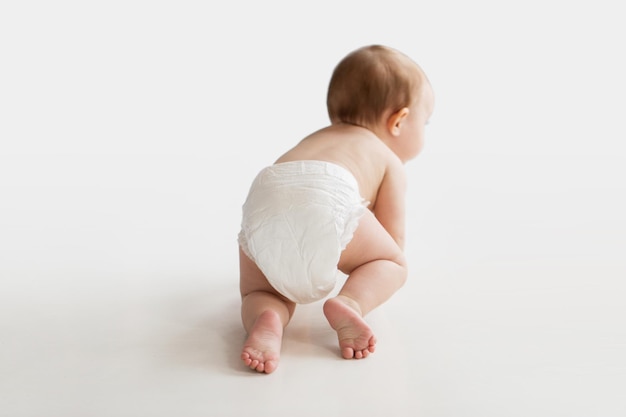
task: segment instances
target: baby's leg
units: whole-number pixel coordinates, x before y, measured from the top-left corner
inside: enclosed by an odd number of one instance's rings
[[[241,312],[243,325],[248,334],[242,350],[241,358],[247,367],[260,372],[271,373],[277,368],[279,360],[282,341],[283,329],[289,321],[295,308],[295,304],[287,300],[273,289],[255,263],[246,256],[240,249],[240,288],[242,299],[242,305]]]
[[[348,279],[337,296],[326,301],[324,308],[324,312],[330,324],[337,332],[343,358],[363,358],[374,352],[376,339],[372,331],[362,317],[384,302],[404,284],[407,276],[406,262],[402,250],[378,221],[372,213],[368,211],[361,218],[353,239],[342,253],[338,268],[348,275]]]

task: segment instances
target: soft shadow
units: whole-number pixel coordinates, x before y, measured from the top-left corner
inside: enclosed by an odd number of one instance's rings
[[[235,375],[259,375],[245,367],[240,359],[241,349],[246,337],[246,333],[241,323],[240,312],[241,303],[236,280],[220,279],[218,283],[212,283],[203,288],[167,295],[167,299],[160,302],[160,321],[158,361],[165,361],[165,365],[170,367],[206,370],[208,372]],[[322,308],[323,302],[299,306],[284,334],[282,354],[291,357],[312,357],[341,358],[335,331],[330,327],[323,314]]]
[[[168,321],[170,325],[164,336],[164,344],[163,356],[172,366],[202,369],[212,372],[232,374],[250,374],[249,370],[243,365],[240,359],[241,347],[245,339],[245,332],[241,323],[239,291],[236,284],[232,285],[219,285],[213,285],[205,291],[200,292],[196,291],[177,295],[168,300],[167,305],[163,319]]]
[[[335,356],[340,357],[336,333],[330,326],[323,313],[323,301],[310,304],[298,306],[291,322],[285,332],[283,343],[283,352],[289,355],[306,356]]]

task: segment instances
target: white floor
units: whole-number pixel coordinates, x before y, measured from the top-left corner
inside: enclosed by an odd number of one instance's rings
[[[41,2],[38,6],[0,5],[0,162],[0,417],[308,416],[479,417],[623,417],[626,413],[626,131],[623,125],[626,64],[617,52],[624,37],[620,14],[601,2],[591,7],[532,1],[519,10],[464,2],[432,4],[415,14],[342,3],[317,4],[304,22],[299,8],[282,8],[275,14],[271,4],[147,4],[132,1],[104,6]],[[411,263],[410,282],[388,302],[367,317],[379,340],[376,354],[362,361],[340,359],[334,335],[323,319],[320,303],[300,307],[287,330],[279,369],[270,376],[250,372],[238,361],[244,334],[239,318],[236,234],[241,206],[253,174],[305,134],[325,124],[324,91],[334,63],[353,47],[378,41],[404,50],[424,66],[435,88],[437,103],[423,154],[409,164],[407,255]]]
[[[621,416],[625,413],[626,337],[623,328],[623,295],[607,295],[590,278],[600,275],[603,281],[625,271],[520,264],[514,268],[488,265],[423,271],[390,303],[369,317],[380,340],[378,352],[363,362],[339,359],[333,335],[321,318],[318,304],[300,309],[286,335],[280,370],[269,376],[250,373],[239,364],[238,351],[244,335],[239,325],[236,286],[224,273],[216,283],[211,273],[183,276],[154,274],[103,276],[111,287],[88,291],[79,285],[30,288],[33,296],[18,302],[2,299],[2,368],[0,408],[4,416],[92,416],[246,415],[315,415],[480,416],[520,415]],[[47,276],[68,283],[68,276]],[[89,273],[81,279],[94,279]],[[554,276],[569,277],[555,281]]]
[[[218,218],[200,221],[200,211],[210,205],[204,196],[197,204],[162,198],[162,206],[154,204],[160,193],[167,198],[167,189],[136,189],[141,198],[135,200],[120,182],[117,189],[101,189],[97,204],[90,190],[78,187],[3,189],[11,199],[4,207],[0,305],[0,416],[227,416],[254,415],[477,416],[622,416],[626,411],[626,354],[625,306],[624,224],[613,224],[616,229],[577,222],[565,228],[563,217],[544,224],[534,220],[529,198],[460,188],[429,207],[439,214],[428,217],[416,198],[425,191],[412,192],[411,241],[406,249],[413,266],[409,283],[388,303],[367,317],[379,338],[378,351],[365,361],[346,361],[339,357],[334,334],[324,321],[319,303],[300,307],[286,333],[281,365],[272,376],[250,373],[237,359],[244,334],[240,324],[234,237],[236,226],[221,225]],[[571,204],[567,195],[533,201],[550,203],[551,210],[537,209],[542,218]],[[31,199],[48,194],[51,213]],[[24,211],[6,209],[18,201]],[[507,222],[508,215],[520,220]]]

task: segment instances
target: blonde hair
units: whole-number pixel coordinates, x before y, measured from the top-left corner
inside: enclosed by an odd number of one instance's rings
[[[328,113],[332,123],[343,122],[369,127],[378,123],[386,111],[397,111],[414,103],[419,93],[423,74],[418,65],[405,55],[394,49],[379,45],[370,45],[355,50],[342,59],[334,69],[330,82],[327,95],[327,103]]]

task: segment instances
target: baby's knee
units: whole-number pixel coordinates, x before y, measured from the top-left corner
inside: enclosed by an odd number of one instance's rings
[[[385,266],[386,270],[385,274],[387,279],[392,279],[394,282],[396,287],[398,288],[402,287],[405,283],[408,277],[408,267],[406,257],[401,251],[391,256],[377,260],[373,262],[382,262]]]
[[[400,286],[404,285],[408,277],[408,266],[407,262],[406,257],[403,252],[400,252],[397,256],[393,261],[397,265],[399,270],[398,277],[400,282]]]

